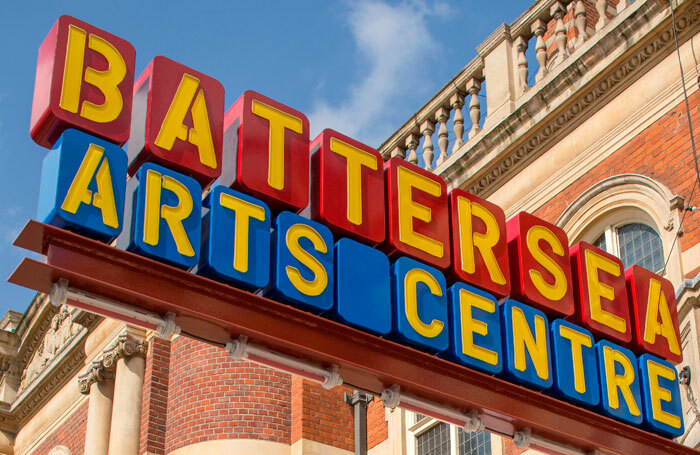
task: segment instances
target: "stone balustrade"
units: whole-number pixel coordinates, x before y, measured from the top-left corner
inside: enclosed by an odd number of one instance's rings
[[[482,140],[485,135],[514,113],[519,105],[532,97],[532,93],[554,82],[558,74],[571,65],[573,59],[581,57],[585,48],[591,48],[589,41],[599,40],[614,27],[610,22],[619,25],[630,6],[639,9],[645,3],[658,0],[637,0],[631,3],[627,0],[538,0],[511,24],[503,24],[476,49],[478,55],[471,61],[390,137],[378,148],[385,160],[397,156],[441,174],[452,155],[462,155]],[[526,55],[529,46],[535,47],[529,60]],[[567,77],[584,77],[579,73]],[[567,90],[560,83],[559,90]]]

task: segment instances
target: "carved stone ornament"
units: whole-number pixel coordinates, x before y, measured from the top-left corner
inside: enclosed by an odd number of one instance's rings
[[[49,455],[72,455],[72,454],[69,448],[65,446],[55,446],[49,453]]]
[[[54,358],[56,358],[62,351],[70,343],[80,330],[81,327],[73,321],[68,307],[64,305],[57,314],[53,316],[50,327],[45,334],[43,340],[37,349],[27,366],[22,377],[19,390],[21,391],[45,370]]]
[[[78,378],[79,390],[82,394],[89,394],[91,385],[94,383],[114,378],[114,371],[105,367],[102,359],[93,361],[85,373],[81,374]]]
[[[120,334],[116,342],[106,349],[104,350],[102,362],[105,368],[111,368],[120,358],[127,357],[138,356],[145,357],[147,353],[147,346],[145,340],[136,340],[126,334]]]

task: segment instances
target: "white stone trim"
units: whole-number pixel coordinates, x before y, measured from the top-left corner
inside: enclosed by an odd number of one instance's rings
[[[177,449],[168,453],[168,455],[202,455],[225,454],[254,454],[277,455],[290,455],[291,451],[290,446],[279,442],[251,439],[226,439],[224,440],[214,440],[197,443]]]
[[[311,440],[307,439],[300,439],[291,445],[291,452],[287,452],[293,455],[353,455],[353,452],[345,450]],[[269,452],[261,452],[266,454]]]

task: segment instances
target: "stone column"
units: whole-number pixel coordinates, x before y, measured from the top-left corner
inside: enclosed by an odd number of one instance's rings
[[[145,341],[135,339],[126,334],[122,334],[111,348],[105,351],[105,356],[103,362],[106,368],[116,364],[114,391],[114,404],[112,410],[108,455],[138,455],[139,451],[143,385],[144,381],[146,348]]]
[[[108,455],[108,449],[113,401],[114,388],[113,371],[106,369],[101,359],[93,362],[86,373],[78,377],[80,393],[90,394],[86,430],[85,453],[93,455]]]

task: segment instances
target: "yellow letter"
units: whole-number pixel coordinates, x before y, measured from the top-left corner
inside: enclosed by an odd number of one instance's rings
[[[656,336],[660,335],[667,339],[670,352],[677,355],[681,355],[679,344],[676,334],[665,294],[661,288],[661,283],[655,279],[650,279],[649,292],[644,334],[644,341],[655,345]],[[659,323],[659,315],[661,319]]]
[[[399,239],[401,242],[416,248],[438,258],[442,258],[444,254],[444,245],[439,241],[414,231],[413,226],[413,220],[417,219],[428,223],[432,220],[431,209],[414,201],[412,195],[414,188],[439,198],[442,194],[442,189],[440,184],[432,179],[423,176],[403,166],[398,166],[397,170]]]
[[[361,225],[363,220],[362,217],[363,210],[362,203],[362,180],[361,178],[362,166],[368,167],[372,170],[378,170],[377,157],[372,154],[357,148],[336,138],[331,138],[330,143],[330,150],[346,159],[347,172],[346,176],[347,182],[347,220],[356,225]]]
[[[557,301],[562,299],[566,294],[568,289],[568,285],[565,274],[561,267],[550,257],[542,251],[539,245],[540,240],[543,240],[551,246],[553,253],[559,256],[564,256],[565,252],[563,247],[557,237],[550,230],[543,226],[536,225],[529,230],[526,236],[526,241],[527,247],[535,261],[541,265],[554,276],[554,284],[547,283],[541,273],[536,270],[529,270],[530,277],[536,289],[546,298],[551,301]]]
[[[650,395],[652,407],[652,416],[654,420],[675,428],[681,428],[681,420],[679,416],[664,411],[661,406],[661,401],[671,402],[672,396],[670,391],[660,386],[658,379],[660,377],[671,381],[676,382],[676,376],[675,371],[664,365],[648,360],[647,365],[649,379]]]
[[[619,264],[590,250],[585,250],[585,258],[589,296],[591,319],[607,326],[618,332],[623,333],[627,332],[627,325],[625,319],[604,310],[601,304],[601,297],[612,302],[615,298],[614,289],[608,285],[600,282],[599,277],[599,270],[603,271],[617,277],[621,276],[621,272]]]
[[[204,165],[213,169],[218,168],[203,89],[197,92],[200,80],[190,74],[184,74],[171,104],[167,112],[160,130],[154,144],[166,150],[171,150],[176,139],[189,142],[197,147],[200,161]],[[194,98],[194,103],[191,109],[193,127],[189,130],[183,123]]]
[[[635,379],[635,369],[630,360],[622,353],[608,346],[603,346],[604,365],[608,400],[609,404],[612,409],[618,409],[620,405],[619,401],[618,388],[623,396],[631,415],[636,416],[642,415],[641,414],[630,387]],[[622,365],[624,372],[621,376],[615,373],[615,363]]]
[[[116,119],[123,110],[123,98],[118,86],[123,81],[127,71],[126,64],[122,56],[113,45],[101,37],[91,34],[88,39],[85,31],[71,24],[69,29],[62,89],[59,106],[68,112],[77,113],[80,102],[81,88],[83,80],[87,83],[99,89],[105,100],[100,106],[86,100],[82,104],[80,116],[97,123],[107,123]],[[107,70],[99,71],[91,67],[84,68],[84,57],[86,40],[90,49],[100,54],[107,62]]]
[[[314,275],[314,279],[310,281],[305,279],[297,268],[290,266],[286,266],[286,272],[289,279],[296,289],[308,296],[317,296],[324,292],[328,284],[328,279],[327,272],[321,263],[312,255],[306,251],[299,245],[299,241],[302,237],[310,240],[315,250],[325,254],[329,250],[321,235],[314,229],[310,226],[303,224],[295,224],[288,229],[286,236],[286,244],[292,256],[312,271]]]
[[[539,315],[535,315],[535,336],[534,338],[522,309],[516,307],[512,307],[512,323],[514,350],[514,358],[515,368],[520,371],[525,371],[527,366],[525,354],[525,349],[529,353],[536,371],[538,377],[545,381],[549,379],[548,351],[545,321],[543,317]]]
[[[253,218],[261,221],[265,221],[265,209],[259,206],[225,193],[221,193],[219,202],[221,206],[229,209],[235,211],[234,242],[234,260],[233,265],[235,270],[245,274],[248,270],[248,265],[249,225],[249,219]]]
[[[436,320],[432,320],[430,324],[425,324],[420,318],[418,314],[417,286],[419,282],[426,284],[432,294],[439,297],[443,295],[441,288],[435,277],[425,270],[419,268],[415,268],[407,272],[404,278],[405,306],[405,315],[410,325],[418,334],[427,338],[433,338],[438,336],[442,331],[444,326],[443,322]]]
[[[502,285],[506,284],[506,280],[493,252],[493,248],[498,242],[501,234],[497,220],[490,211],[481,205],[470,201],[463,197],[457,197],[460,236],[461,266],[464,273],[473,274],[476,270],[474,247],[478,248],[486,266],[492,281],[496,284]],[[473,232],[472,216],[475,216],[483,221],[486,226],[486,233]]]
[[[153,170],[147,170],[144,218],[144,242],[154,246],[159,243],[160,219],[163,218],[166,222],[175,242],[178,253],[184,256],[193,257],[195,254],[186,232],[181,222],[192,214],[193,200],[188,188],[172,177],[166,175],[161,178],[161,174]],[[173,192],[178,200],[178,205],[174,206],[161,205],[161,188]]]
[[[562,325],[560,328],[560,335],[564,338],[569,340],[571,344],[575,391],[583,395],[586,391],[585,375],[583,365],[582,346],[592,347],[592,342],[590,337],[586,334],[580,332],[569,327]]]
[[[61,206],[62,210],[75,214],[82,203],[91,204],[101,210],[103,223],[107,226],[118,229],[118,219],[108,159],[103,160],[104,148],[91,143]],[[88,186],[95,176],[98,191],[93,195]]]
[[[269,121],[269,152],[268,175],[268,184],[273,188],[277,190],[282,190],[285,185],[285,179],[284,172],[285,168],[284,157],[284,141],[285,129],[291,130],[299,134],[303,134],[303,124],[302,119],[277,109],[262,102],[257,100],[252,100],[252,113]]]
[[[485,336],[488,334],[488,325],[482,321],[473,319],[472,314],[472,307],[480,309],[489,313],[495,313],[495,303],[491,300],[463,289],[460,289],[459,293],[460,303],[461,327],[462,353],[491,365],[498,365],[498,353],[480,346],[474,344],[473,334]]]
[[[83,30],[71,24],[69,28],[61,96],[59,106],[66,111],[77,114],[79,109],[81,88],[83,79],[84,56],[87,33]]]

